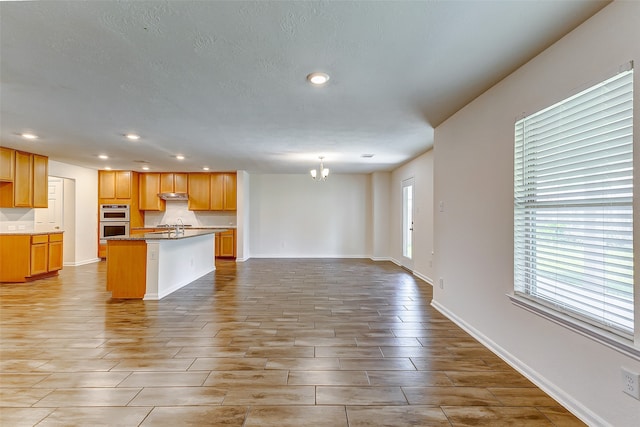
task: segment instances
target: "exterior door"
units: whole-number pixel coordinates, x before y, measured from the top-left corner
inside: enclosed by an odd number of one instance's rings
[[[413,237],[414,219],[414,210],[415,206],[414,199],[414,178],[410,178],[402,182],[402,255],[401,260],[402,266],[412,271],[413,271],[414,247]]]
[[[52,230],[63,229],[63,203],[64,205],[63,190],[64,187],[62,178],[54,177],[49,176],[48,185],[48,208],[36,208],[34,214],[36,226],[46,226]]]

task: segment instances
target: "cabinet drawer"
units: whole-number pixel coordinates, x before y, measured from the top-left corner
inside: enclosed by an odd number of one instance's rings
[[[46,235],[33,235],[31,238],[31,242],[32,244],[47,243],[49,240],[49,236],[45,234]]]
[[[49,236],[49,242],[56,242],[63,241],[63,235],[61,234],[52,234],[50,235]]]

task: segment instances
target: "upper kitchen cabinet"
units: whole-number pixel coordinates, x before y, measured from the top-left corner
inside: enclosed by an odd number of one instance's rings
[[[139,188],[140,186],[139,197],[139,210],[160,211],[165,211],[165,201],[160,199],[157,194],[161,192],[161,176],[166,174],[154,173],[142,173],[140,176]]]
[[[33,154],[33,208],[48,208],[48,203],[49,190],[48,181],[48,158],[44,156]]]
[[[99,199],[132,199],[132,171],[99,171]]]
[[[7,182],[13,182],[15,174],[14,170],[15,164],[15,150],[8,148],[4,147],[0,147],[0,181]]]
[[[188,173],[160,173],[160,193],[188,193]]]
[[[48,205],[48,158],[45,156],[14,150],[3,148],[2,153],[2,172],[3,178],[0,182],[0,207],[17,207],[26,208],[41,207],[46,208]],[[4,171],[8,168],[9,172]]]
[[[188,208],[189,210],[200,211],[205,211],[210,210],[210,173],[188,173],[188,187],[189,191]]]
[[[236,194],[237,182],[235,173],[190,173],[188,178],[189,200],[189,209],[194,210],[217,211],[236,211]]]

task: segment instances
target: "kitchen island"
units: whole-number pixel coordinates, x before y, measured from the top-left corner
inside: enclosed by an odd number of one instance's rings
[[[107,290],[112,292],[112,298],[158,300],[183,287],[215,269],[214,250],[214,234],[226,229],[209,229],[187,230],[177,233],[172,229],[166,231],[113,237],[107,238]]]

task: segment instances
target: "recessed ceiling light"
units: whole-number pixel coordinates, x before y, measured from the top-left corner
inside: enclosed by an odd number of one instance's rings
[[[362,154],[361,157],[364,158],[373,158],[374,156],[374,154]]]
[[[149,166],[142,166],[142,170],[149,170],[150,169]]]
[[[108,155],[100,154],[102,155],[97,156],[101,159],[105,160],[109,158]]]
[[[21,136],[26,139],[31,139],[29,140],[37,139],[38,137],[38,136],[34,134],[29,132],[24,132],[26,133],[22,133]]]
[[[328,74],[319,72],[314,72],[316,73],[312,73],[307,76],[307,80],[311,83],[315,85],[322,85],[326,83],[329,79],[330,78]]]
[[[131,140],[139,140],[140,138],[140,136],[136,134],[132,133],[129,133],[125,135],[125,137]]]
[[[182,155],[176,155],[176,159],[180,160],[184,160],[186,158]]]
[[[103,169],[107,170],[111,170],[111,167],[108,166]]]
[[[211,169],[208,167],[203,167],[202,170],[208,171]]]

